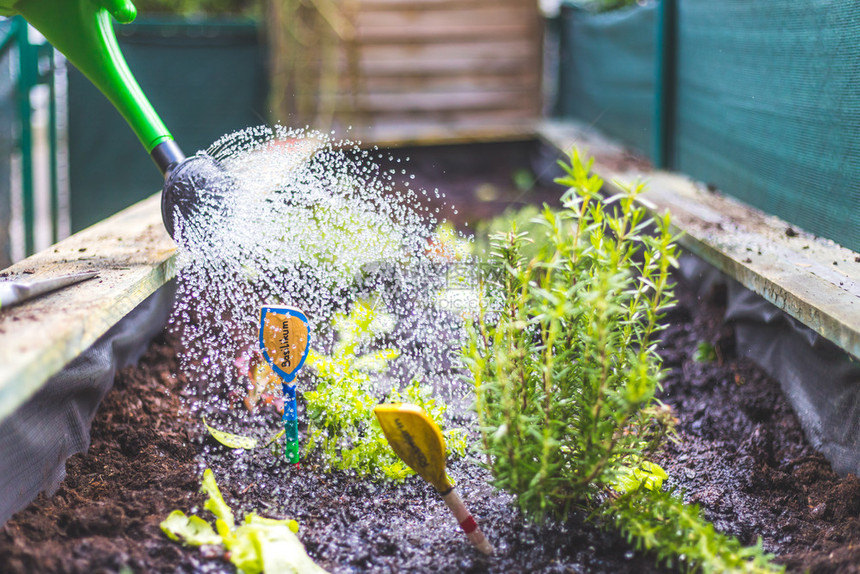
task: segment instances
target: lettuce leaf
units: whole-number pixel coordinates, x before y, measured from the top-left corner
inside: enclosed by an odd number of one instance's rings
[[[662,487],[664,480],[668,478],[667,472],[658,465],[649,461],[642,461],[638,467],[623,467],[612,483],[612,487],[620,494],[624,494],[642,488],[654,491],[659,491]]]
[[[197,516],[186,516],[185,513],[179,510],[174,510],[165,520],[160,523],[161,530],[171,539],[191,546],[212,545],[220,545],[222,541],[221,537],[214,531],[211,525],[201,518]]]
[[[216,518],[216,528],[221,536],[224,536],[223,529],[219,527],[218,521],[222,521],[229,530],[233,530],[235,526],[234,516],[231,509],[224,500],[215,480],[213,471],[207,468],[204,472],[201,488],[201,491],[209,496],[203,507],[213,513]]]
[[[230,561],[237,567],[239,574],[322,574],[327,572],[312,561],[296,534],[299,528],[298,522],[290,519],[282,520],[262,517],[252,512],[245,516],[243,524],[236,528],[234,514],[225,501],[218,487],[213,472],[206,468],[200,490],[209,496],[204,506],[216,517],[215,528],[198,516],[188,516],[180,510],[174,510],[161,524],[162,531],[172,540],[193,546],[210,545],[221,545],[229,555]]]

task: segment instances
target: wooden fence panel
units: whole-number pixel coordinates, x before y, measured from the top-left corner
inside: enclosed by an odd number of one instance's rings
[[[318,50],[304,49],[305,68],[314,71],[302,85],[277,85],[273,100],[281,100],[285,89],[306,97],[315,92],[317,104],[312,118],[302,118],[299,111],[281,110],[281,118],[343,133],[369,144],[517,137],[527,134],[541,110],[542,20],[535,0],[342,0],[319,12],[317,20],[331,23],[327,41],[337,35],[336,55],[325,48],[323,39]]]

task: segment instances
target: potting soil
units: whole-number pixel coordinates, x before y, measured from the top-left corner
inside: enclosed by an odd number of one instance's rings
[[[533,524],[518,512],[511,497],[488,486],[490,477],[475,454],[451,462],[450,472],[463,498],[497,550],[493,557],[484,557],[471,548],[433,489],[415,476],[398,485],[325,470],[322,460],[311,455],[298,470],[285,467],[281,452],[231,450],[215,442],[205,431],[198,415],[213,388],[201,375],[216,357],[198,344],[203,339],[187,336],[201,325],[227,325],[215,333],[223,339],[250,327],[236,322],[235,309],[200,306],[177,315],[174,327],[155,342],[138,366],[122,370],[93,424],[91,451],[69,459],[67,477],[54,497],[42,496],[0,529],[0,564],[8,572],[232,572],[233,568],[216,548],[189,549],[167,539],[157,526],[173,508],[206,516],[198,489],[203,467],[212,467],[229,505],[269,516],[299,520],[299,536],[316,562],[334,572],[658,572],[652,558],[638,554],[617,536],[588,521],[585,512],[576,512],[564,523]],[[751,545],[760,535],[765,546],[796,572],[857,572],[860,552],[860,483],[852,474],[841,479],[805,440],[799,424],[775,383],[751,362],[734,354],[734,330],[722,323],[726,292],[720,287],[701,294],[681,280],[678,306],[669,313],[661,351],[669,371],[661,398],[677,410],[679,437],[658,461],[668,472],[670,485],[682,488],[688,501],[700,504],[717,527]],[[482,177],[473,175],[472,185],[463,185],[463,194],[517,196],[516,190],[488,190]],[[715,345],[716,359],[698,363],[695,352],[702,341]],[[461,403],[454,424],[471,427],[468,398]],[[243,411],[219,395],[210,396],[216,411]],[[201,294],[226,287],[199,283]],[[248,428],[255,419],[242,415],[233,419]],[[475,197],[453,197],[453,203],[463,205]],[[236,273],[260,272],[263,268],[235,268]],[[299,409],[304,409],[300,386]]]
[[[794,572],[857,572],[860,561],[860,482],[853,474],[840,479],[823,457],[806,443],[797,419],[780,393],[779,387],[751,362],[733,354],[733,330],[722,323],[726,291],[717,290],[699,296],[680,283],[680,305],[670,313],[661,353],[671,371],[665,382],[663,399],[675,408],[679,421],[679,443],[671,444],[660,461],[670,475],[670,483],[685,489],[687,501],[699,503],[718,528],[752,544],[758,536]],[[43,496],[0,529],[0,560],[5,572],[120,572],[124,566],[135,572],[230,572],[233,568],[220,557],[183,547],[165,538],[157,525],[175,507],[205,515],[199,493],[201,437],[206,436],[199,421],[182,408],[189,380],[179,372],[176,336],[165,334],[152,345],[138,366],[121,370],[93,424],[91,450],[70,458],[67,477],[54,497]],[[401,485],[357,480],[340,473],[321,473],[311,461],[279,480],[282,488],[275,501],[270,486],[277,458],[258,458],[247,472],[237,473],[235,462],[249,458],[249,453],[225,451],[226,456],[213,469],[230,504],[254,506],[264,515],[278,505],[301,524],[299,535],[316,562],[334,572],[659,572],[649,557],[638,555],[622,541],[576,514],[564,524],[533,525],[515,510],[510,497],[487,486],[488,474],[473,457],[453,462],[452,473],[465,500],[498,552],[486,559],[470,547],[431,488],[414,476]],[[720,359],[698,363],[693,358],[701,341],[716,344]],[[204,443],[219,448],[209,437]]]

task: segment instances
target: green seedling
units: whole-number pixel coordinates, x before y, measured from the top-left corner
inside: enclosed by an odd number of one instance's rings
[[[172,540],[191,546],[209,546],[222,547],[225,558],[234,564],[240,574],[293,574],[298,573],[319,574],[327,572],[313,562],[296,535],[300,525],[294,520],[280,520],[262,517],[252,513],[245,516],[243,523],[237,526],[233,512],[222,496],[211,470],[206,468],[200,490],[209,496],[203,507],[215,516],[215,528],[203,518],[195,515],[188,516],[182,510],[174,510],[160,525],[163,532]]]
[[[338,313],[333,320],[338,339],[329,356],[310,350],[308,363],[317,385],[313,390],[304,392],[308,421],[306,453],[317,453],[327,468],[352,472],[361,477],[378,478],[401,481],[413,473],[391,450],[372,409],[381,402],[410,402],[419,406],[441,426],[447,406],[433,398],[427,386],[414,379],[401,391],[393,391],[386,396],[378,391],[379,382],[387,376],[391,362],[399,356],[399,351],[391,347],[380,348],[379,341],[389,330],[392,322],[380,308],[361,302],[356,302],[349,313]],[[466,448],[465,433],[460,429],[445,429],[444,434],[450,454],[463,456]],[[361,353],[367,347],[377,349]]]
[[[488,555],[493,553],[493,549],[459,496],[446,472],[446,455],[445,442],[439,427],[419,407],[409,404],[397,403],[377,405],[374,409],[386,439],[397,456],[425,480],[429,482],[441,496],[472,544],[481,552]]]
[[[712,344],[706,341],[700,341],[698,344],[695,352],[693,358],[695,362],[704,363],[708,363],[716,361],[718,358],[718,353],[716,347]]]
[[[402,391],[394,390],[384,396],[377,391],[378,381],[387,375],[390,362],[400,355],[395,348],[382,348],[363,353],[358,350],[375,342],[376,337],[386,333],[392,321],[384,313],[368,304],[356,302],[349,314],[336,314],[333,325],[339,337],[330,356],[308,350],[307,362],[314,374],[315,389],[303,392],[308,419],[307,436],[304,451],[306,455],[316,454],[321,457],[324,467],[353,472],[362,477],[379,478],[401,481],[414,472],[391,452],[372,408],[381,402],[409,402],[418,405],[440,425],[447,407],[433,397],[428,387],[412,380]],[[267,440],[231,433],[214,427],[204,420],[208,433],[219,443],[229,448],[255,449],[270,446],[288,431],[289,425]],[[460,429],[447,429],[444,434],[450,453],[462,456],[466,448],[465,433]],[[256,375],[264,381],[277,377],[265,361],[259,367],[266,367]]]

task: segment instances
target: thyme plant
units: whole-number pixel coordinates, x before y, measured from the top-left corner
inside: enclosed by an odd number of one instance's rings
[[[759,547],[735,561],[714,562],[701,548],[714,549],[715,532],[698,511],[661,490],[664,472],[648,460],[674,432],[672,410],[655,398],[663,370],[656,349],[664,310],[673,304],[671,269],[677,266],[678,249],[670,228],[670,215],[650,217],[639,200],[645,186],[632,186],[609,198],[601,195],[603,181],[590,174],[591,162],[584,163],[574,151],[557,182],[566,187],[560,211],[545,208],[533,221],[541,231],[520,232],[515,224],[508,232],[492,235],[491,267],[499,270],[489,281],[484,307],[473,323],[462,355],[475,383],[476,407],[486,452],[496,486],[514,493],[522,510],[537,519],[552,516],[563,518],[575,507],[594,511],[634,540],[636,546],[653,551],[665,562],[686,552],[684,565],[708,571],[721,571],[714,564],[750,564],[767,570],[767,561]],[[723,545],[727,553],[741,547],[735,540],[735,546]],[[660,527],[674,534],[664,537]]]

